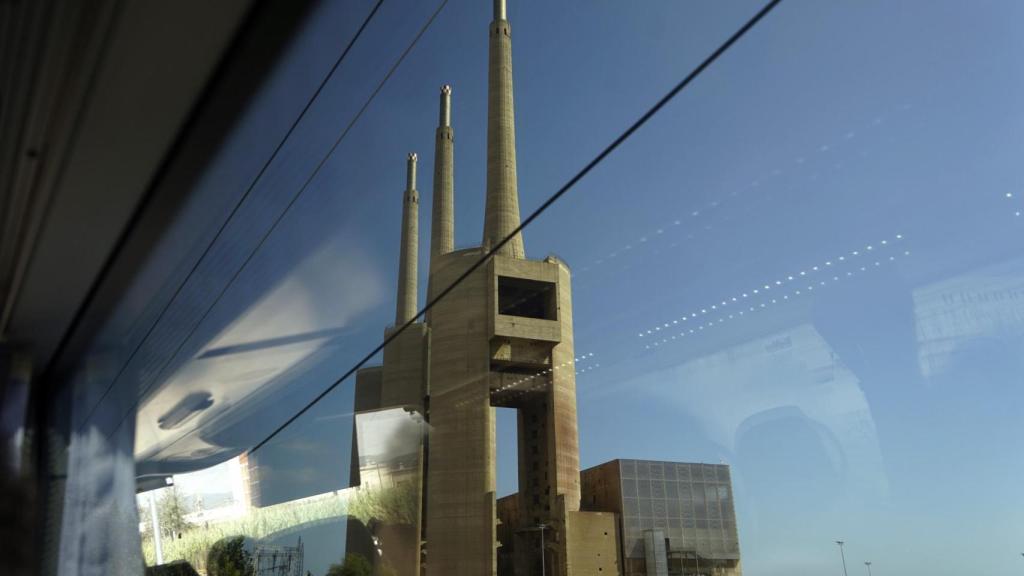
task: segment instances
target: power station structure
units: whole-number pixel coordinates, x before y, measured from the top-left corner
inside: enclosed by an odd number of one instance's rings
[[[554,255],[541,260],[527,259],[521,232],[517,178],[510,26],[504,0],[495,0],[489,31],[486,196],[483,236],[480,246],[456,250],[454,238],[454,134],[451,111],[451,87],[442,87],[435,141],[428,294],[430,301],[450,286],[455,286],[416,323],[419,196],[416,186],[417,154],[409,154],[403,207],[395,324],[387,329],[382,365],[359,370],[356,380],[352,485],[380,487],[403,494],[402,513],[384,513],[370,525],[348,530],[348,551],[363,551],[377,563],[379,573],[437,576],[621,574],[620,523],[614,511],[581,511],[581,482],[579,458],[570,269]],[[500,513],[496,498],[496,412],[500,406],[518,411],[518,494],[503,499]],[[493,257],[470,273],[471,267],[493,249]]]

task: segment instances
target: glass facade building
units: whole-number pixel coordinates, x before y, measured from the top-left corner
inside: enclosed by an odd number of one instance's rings
[[[621,552],[626,576],[657,574],[650,570],[645,541],[663,535],[668,574],[740,574],[740,552],[729,466],[723,465],[632,460],[615,460],[581,472],[584,509],[616,512],[620,516],[622,539]]]

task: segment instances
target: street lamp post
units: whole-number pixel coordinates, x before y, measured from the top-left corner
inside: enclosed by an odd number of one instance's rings
[[[541,560],[541,567],[542,569],[541,576],[546,576],[545,557],[545,544],[544,531],[548,526],[542,523],[538,524],[537,528],[540,532],[540,540],[541,544],[540,548]]]
[[[843,566],[844,576],[848,576],[847,569],[845,561],[844,546],[845,542],[841,540],[837,540],[836,543],[840,548],[842,561]]]
[[[864,563],[867,568],[868,574],[868,576],[872,576],[871,571],[871,566],[872,562],[870,561],[865,561]]]

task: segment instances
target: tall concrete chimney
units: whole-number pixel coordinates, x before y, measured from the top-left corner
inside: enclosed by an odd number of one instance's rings
[[[488,88],[487,171],[485,216],[483,242],[484,249],[490,249],[520,225],[517,182],[510,25],[506,20],[505,0],[494,0],[494,19],[490,26]],[[524,259],[525,252],[521,233],[515,235],[498,253],[507,256]]]
[[[438,256],[451,252],[454,248],[454,229],[453,130],[451,126],[451,87],[446,85],[441,88],[439,122],[435,135],[435,146],[430,255],[432,266]]]
[[[418,215],[419,197],[416,187],[416,175],[417,157],[416,153],[409,153],[407,164],[407,185],[403,197],[403,205],[401,239],[396,314],[395,325],[399,326],[413,319],[417,311],[417,284],[418,274],[417,267],[418,245]]]

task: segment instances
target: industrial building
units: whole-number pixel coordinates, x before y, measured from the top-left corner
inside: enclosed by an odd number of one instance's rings
[[[489,35],[486,196],[483,237],[479,246],[455,251],[454,140],[450,86],[442,86],[435,143],[428,295],[432,305],[423,319],[418,317],[418,223],[420,198],[417,186],[418,154],[408,154],[403,205],[395,324],[386,328],[382,365],[361,369],[356,378],[352,484],[367,490],[386,490],[385,477],[417,478],[415,511],[373,520],[368,541],[364,529],[349,529],[348,549],[372,557],[378,573],[478,576],[484,574],[549,574],[557,576],[624,573],[621,558],[633,567],[640,519],[633,515],[623,533],[623,501],[620,481],[619,499],[581,507],[570,267],[555,256],[528,260],[521,232],[517,183],[510,27],[503,0],[496,0]],[[514,408],[518,413],[518,494],[497,501],[495,408]],[[371,439],[379,445],[401,446],[400,453],[366,455]],[[408,420],[405,426],[388,428],[381,423]],[[387,462],[400,462],[404,469],[389,472]],[[735,550],[735,520],[728,506]],[[680,538],[670,542],[671,551],[682,545]],[[409,429],[423,432],[410,441]],[[385,412],[390,418],[369,418]]]
[[[698,574],[721,576],[737,576],[741,573],[739,544],[729,466],[722,465],[634,460],[614,460],[581,472],[582,510],[614,512],[617,518],[623,571],[624,576],[657,576]]]

